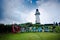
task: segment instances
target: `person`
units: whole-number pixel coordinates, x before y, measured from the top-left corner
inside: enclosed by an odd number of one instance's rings
[[[38,32],[42,32],[42,27],[38,27]]]
[[[12,25],[12,33],[15,33],[14,25]]]
[[[48,26],[45,26],[45,27],[44,31],[47,32],[49,32]]]
[[[33,29],[33,32],[36,32],[36,27],[31,28]]]
[[[21,27],[21,32],[25,32],[25,28],[23,27]]]
[[[20,27],[17,25],[12,25],[12,32],[15,33],[19,32],[20,31]]]

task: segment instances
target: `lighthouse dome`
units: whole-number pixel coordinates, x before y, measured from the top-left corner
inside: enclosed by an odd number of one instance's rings
[[[36,11],[35,15],[40,15],[40,13],[38,9],[36,9]]]

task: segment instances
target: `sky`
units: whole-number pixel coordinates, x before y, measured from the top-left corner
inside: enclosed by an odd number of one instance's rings
[[[60,0],[0,0],[0,23],[7,24],[17,23],[18,24],[30,22],[35,23],[36,18],[35,20],[36,17],[35,14],[37,7],[39,9],[40,15],[40,23],[42,24],[46,24],[56,22],[60,22]]]

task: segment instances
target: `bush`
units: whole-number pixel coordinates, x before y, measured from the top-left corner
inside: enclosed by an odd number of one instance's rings
[[[60,27],[58,25],[55,29],[55,33],[56,32],[60,33]]]

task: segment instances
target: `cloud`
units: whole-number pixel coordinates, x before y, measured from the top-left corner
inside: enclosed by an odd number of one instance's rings
[[[37,1],[36,2],[38,6],[39,6],[48,2],[52,3],[56,3],[60,4],[60,0],[39,0]]]
[[[27,12],[23,10],[27,9],[23,7],[25,6],[22,5],[23,0],[22,1],[20,0],[3,0],[4,4],[3,2],[3,9],[4,11],[2,17],[3,15],[3,18],[0,22],[2,23],[12,23],[13,21],[16,22],[23,23],[24,20],[25,21],[24,19],[25,15],[24,11],[25,12]],[[1,16],[0,15],[0,17],[1,17]],[[4,21],[5,21],[6,22],[4,22]],[[21,21],[22,21],[22,22],[21,22]]]
[[[3,9],[4,11],[2,17],[3,15],[3,19],[1,21],[0,19],[0,23],[9,24],[14,23],[12,22],[17,23],[22,23],[29,22],[29,20],[27,20],[30,14],[29,14],[31,10],[30,10],[23,4],[24,0],[20,1],[22,0],[4,0],[3,3],[4,1],[3,5]]]
[[[60,16],[59,16],[60,15],[60,4],[56,3],[56,1],[55,2],[51,0],[51,1],[47,2],[41,5],[41,6],[39,6],[39,9],[41,13],[41,16],[40,16],[41,22],[42,24],[45,24],[46,23],[60,22]],[[51,1],[52,1],[52,2]]]
[[[2,7],[4,11],[3,11],[3,15],[2,16],[3,16],[3,19],[2,20],[0,20],[0,23],[4,23],[4,24],[11,24],[11,23],[25,23],[25,22],[32,22],[32,23],[35,23],[35,15],[34,14],[35,14],[35,11],[37,7],[39,9],[40,13],[42,14],[40,15],[40,21],[42,24],[45,24],[45,23],[51,23],[53,22],[56,21],[56,22],[59,22],[60,21],[60,5],[59,2],[57,0],[37,0],[37,1],[28,0],[28,1],[27,0],[3,0],[3,4],[2,5],[4,6]],[[28,1],[32,1],[32,3],[30,3]],[[36,2],[36,3],[35,2]],[[35,3],[35,4],[34,4]],[[1,16],[0,17],[1,17]]]

